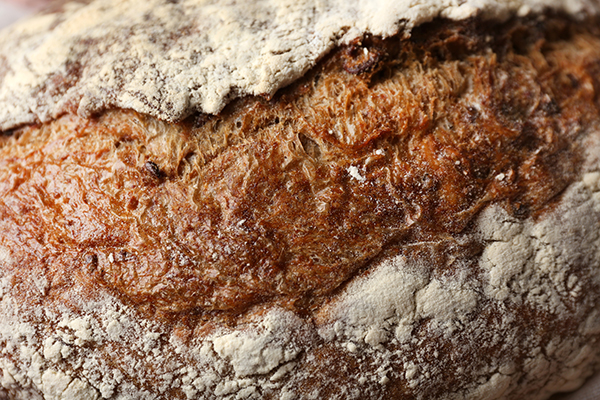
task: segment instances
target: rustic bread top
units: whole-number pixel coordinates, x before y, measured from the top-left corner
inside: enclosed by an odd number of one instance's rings
[[[547,7],[573,14],[584,11],[597,12],[599,3],[587,0],[569,0],[461,1],[439,0],[428,2],[399,1],[329,0],[320,2],[275,0],[254,2],[231,1],[226,4],[193,0],[178,1],[164,0],[137,1],[100,0],[68,3],[59,10],[40,15],[6,30],[0,39],[0,128],[4,130],[28,123],[46,122],[66,112],[77,110],[83,117],[111,107],[131,109],[169,121],[177,121],[193,112],[217,113],[233,98],[248,94],[268,96],[302,75],[332,48],[367,33],[388,36],[437,17],[464,19],[477,14],[502,18],[517,13],[521,15]]]
[[[259,96],[234,100],[217,116],[198,114],[175,125],[129,110],[112,110],[89,119],[70,115],[0,135],[0,394],[16,398],[29,389],[28,398],[78,399],[113,398],[224,399],[329,398],[416,399],[546,398],[550,393],[574,388],[597,367],[600,332],[600,235],[600,138],[598,127],[600,80],[600,35],[596,18],[584,22],[544,15],[498,23],[478,20],[423,23],[409,37],[365,37],[334,50],[301,78],[268,100]]]
[[[377,31],[367,22],[343,22],[351,6],[328,4],[330,25],[309,13],[306,46],[291,44],[297,34],[291,4],[282,15],[273,11],[261,29],[240,21],[263,12],[230,3],[228,14],[239,13],[238,28],[225,28],[232,19],[207,17],[209,29],[183,11],[186,3],[140,4],[135,12],[106,1],[38,17],[52,33],[27,35],[27,23],[5,37],[5,52],[16,64],[4,70],[4,98],[0,114],[22,119],[3,122],[5,128],[40,119],[46,122],[0,133],[0,398],[55,399],[213,399],[376,398],[415,399],[545,398],[552,392],[573,389],[598,367],[600,332],[600,130],[600,36],[598,19],[577,20],[550,12],[493,23],[483,20],[420,22],[438,15],[461,19],[480,10],[488,15],[525,14],[540,3],[515,1],[507,6],[481,2],[479,8],[438,3],[419,8],[382,6],[389,24]],[[287,87],[270,96],[248,96],[231,102],[216,115],[196,114],[175,124],[155,118],[177,120],[194,111],[216,111],[234,97],[246,93],[270,93],[296,75],[303,75]],[[237,31],[244,44],[216,49],[217,38]],[[143,15],[177,13],[178,22],[146,23]],[[594,7],[578,1],[574,10],[564,1],[550,4],[566,13]],[[398,17],[413,27],[410,38],[395,33]],[[259,46],[243,32],[255,30],[272,47]],[[89,19],[103,4],[110,16],[96,24]],[[377,19],[368,7],[351,2],[361,15]],[[88,118],[79,117],[119,105],[133,110],[114,109]],[[207,40],[193,43],[183,35],[195,32]],[[275,39],[289,18],[286,40]],[[329,48],[333,49],[311,69],[302,73]],[[188,27],[169,36],[169,25]],[[323,49],[309,53],[313,42]]]

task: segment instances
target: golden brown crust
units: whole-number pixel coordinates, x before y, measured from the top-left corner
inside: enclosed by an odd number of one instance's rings
[[[367,37],[331,54],[304,78],[272,99],[251,98],[235,102],[217,117],[198,116],[176,126],[126,111],[113,111],[88,121],[69,115],[49,124],[25,128],[2,137],[0,144],[0,242],[51,283],[50,297],[59,294],[63,285],[104,285],[124,300],[152,313],[157,310],[179,320],[183,314],[234,316],[257,304],[276,303],[303,313],[313,309],[369,262],[413,243],[442,239],[462,232],[486,203],[501,202],[517,217],[540,212],[571,182],[578,169],[578,135],[597,119],[600,82],[600,41],[594,20],[577,25],[562,17],[513,21],[490,28],[474,22],[437,22],[415,29],[410,39]]]
[[[582,181],[587,143],[598,136],[600,73],[600,34],[597,19],[578,24],[563,16],[551,16],[498,23],[436,21],[413,30],[411,38],[363,38],[333,52],[305,77],[272,98],[248,98],[234,102],[218,116],[197,115],[177,125],[125,110],[113,110],[90,120],[68,115],[50,123],[21,129],[0,135],[0,315],[8,316],[9,297],[30,311],[20,317],[28,331],[12,323],[0,325],[0,368],[10,374],[31,353],[29,364],[71,383],[78,379],[89,383],[89,393],[139,398],[143,392],[159,398],[186,398],[196,394],[213,399],[241,393],[252,383],[259,399],[283,398],[284,388],[300,398],[368,398],[427,399],[464,394],[468,398],[485,398],[481,388],[496,378],[513,385],[505,398],[542,397],[569,384],[546,382],[557,376],[581,376],[598,363],[594,347],[599,339],[597,259],[575,252],[555,270],[543,263],[516,276],[519,263],[572,245],[572,235],[594,242],[594,233],[573,233],[563,242],[540,234],[535,238],[550,243],[535,249],[530,216],[544,220],[574,181]],[[368,280],[388,267],[405,279],[413,309],[389,309],[390,324],[345,321],[352,310],[335,311],[359,287],[368,301]],[[478,233],[480,211],[495,202],[505,209],[497,236]],[[428,292],[456,296],[441,317],[429,309],[448,297],[424,299]],[[514,286],[540,283],[538,288],[512,288],[517,300],[495,292],[505,278]],[[489,266],[505,256],[494,245],[518,253],[502,273]],[[600,193],[598,159],[589,185],[588,198]],[[14,379],[0,389],[19,394],[27,379]],[[31,374],[31,393],[45,393],[44,380]],[[277,353],[273,361],[246,356],[254,350]],[[21,352],[3,351],[22,339],[30,334]],[[410,339],[402,338],[402,318],[408,318]],[[5,277],[9,277],[10,295],[1,298]],[[107,291],[123,302],[103,301]],[[380,296],[404,296],[403,289]],[[515,239],[533,242],[517,246]],[[585,202],[572,200],[568,208]]]

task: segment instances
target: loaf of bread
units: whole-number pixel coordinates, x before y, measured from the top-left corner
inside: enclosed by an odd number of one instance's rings
[[[1,33],[0,40],[0,399],[394,399],[543,400],[555,393],[575,390],[600,367],[600,3],[595,0],[433,1],[301,0],[229,1],[99,0],[62,3]]]

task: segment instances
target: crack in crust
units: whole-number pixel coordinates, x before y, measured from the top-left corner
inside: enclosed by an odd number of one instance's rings
[[[48,296],[60,296],[60,288],[80,282],[93,286],[100,282],[123,299],[149,312],[233,316],[255,305],[274,303],[299,311],[313,310],[341,285],[381,254],[418,242],[442,240],[467,230],[480,209],[491,202],[501,202],[516,217],[540,213],[573,179],[578,170],[578,135],[597,119],[600,82],[600,40],[594,20],[578,25],[561,16],[483,26],[474,21],[427,24],[414,30],[410,39],[366,37],[335,51],[299,81],[272,99],[248,98],[234,102],[218,116],[199,115],[175,126],[129,111],[111,111],[88,121],[69,114],[51,123],[24,128],[0,139],[0,244],[50,282]]]

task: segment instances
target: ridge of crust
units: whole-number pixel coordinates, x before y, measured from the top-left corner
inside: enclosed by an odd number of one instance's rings
[[[39,127],[26,127],[0,139],[0,242],[33,271],[39,269],[53,285],[49,295],[59,295],[70,280],[93,287],[100,285],[148,312],[172,320],[185,316],[199,318],[236,318],[250,308],[275,302],[286,308],[308,313],[375,259],[407,247],[418,248],[423,242],[436,243],[441,258],[478,253],[478,243],[458,243],[454,238],[466,230],[485,203],[498,202],[518,218],[543,211],[579,173],[581,136],[598,117],[596,98],[600,41],[584,25],[551,18],[541,24],[539,20],[513,21],[495,29],[478,30],[471,21],[423,25],[401,46],[405,54],[396,54],[397,36],[383,42],[371,37],[335,52],[313,71],[272,100],[245,99],[230,105],[221,116],[203,117],[173,125],[129,111],[110,111],[98,118],[84,119],[69,115]],[[389,58],[359,76],[347,72],[361,69],[389,50]],[[519,54],[513,54],[511,37],[501,32],[519,32]],[[487,40],[493,30],[498,38],[498,45]],[[550,30],[553,39],[542,40]]]
[[[7,130],[24,124],[49,121],[66,112],[76,111],[84,117],[114,107],[131,109],[172,122],[180,120],[193,112],[217,113],[232,99],[245,95],[269,95],[301,76],[332,48],[368,33],[385,37],[438,17],[462,20],[476,15],[500,19],[550,9],[575,15],[581,13],[598,13],[600,5],[596,0],[515,0],[507,2],[484,0],[419,2],[383,0],[375,3],[361,0],[343,1],[330,0],[321,2],[276,0],[255,2],[231,1],[226,4],[210,1],[185,0],[181,1],[156,0],[148,1],[97,0],[88,4],[69,2],[58,12],[39,15],[5,30],[0,36],[0,129]]]

